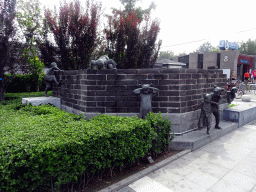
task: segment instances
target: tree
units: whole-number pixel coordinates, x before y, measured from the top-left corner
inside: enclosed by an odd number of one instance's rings
[[[32,75],[33,81],[35,82],[36,86],[36,90],[39,91],[39,75],[41,75],[43,70],[44,65],[38,58],[38,52],[37,54],[38,47],[37,43],[38,44],[40,45],[40,41],[35,41],[41,36],[42,32],[42,29],[40,21],[41,21],[42,17],[41,15],[40,4],[38,0],[32,0],[27,1],[19,0],[19,4],[17,13],[17,17],[18,23],[25,39],[25,43],[22,50],[20,51],[22,52],[23,62],[28,68],[27,72]]]
[[[93,52],[96,46],[97,46],[96,41],[98,35],[97,32],[99,21],[100,15],[101,5],[96,3],[91,5],[90,4],[89,0],[87,0],[86,9],[85,13],[81,6],[79,0],[75,0],[75,1],[68,4],[65,1],[64,4],[60,6],[58,14],[57,14],[55,6],[55,12],[54,16],[48,8],[45,12],[45,16],[46,22],[50,30],[53,34],[56,43],[59,50],[58,52],[61,57],[61,61],[60,68],[67,70],[73,69],[74,70],[79,69],[83,69],[87,68]]]
[[[113,16],[108,16],[108,20],[109,19],[107,28],[104,29],[104,33],[106,34],[107,43],[107,47],[106,52],[109,56],[111,58],[117,62],[119,68],[123,68],[127,69],[132,68],[148,68],[153,66],[157,58],[161,44],[161,40],[156,44],[157,37],[160,30],[159,23],[157,20],[150,22],[150,16],[149,11],[134,8],[136,0],[124,0],[120,2],[122,2],[126,10],[120,11],[113,9]],[[144,26],[142,23],[140,14],[141,12],[143,20]],[[139,13],[135,10],[141,10]]]
[[[165,59],[171,59],[169,60],[173,59],[174,55],[174,52],[170,51],[160,51],[160,53],[158,57],[158,60]]]
[[[238,50],[239,50],[241,54],[252,55],[256,55],[256,41],[254,40],[249,39],[245,42],[238,43],[240,44]]]
[[[180,53],[176,55],[176,56],[180,57],[188,55],[187,53],[183,52],[184,53]]]
[[[214,48],[211,44],[210,42],[206,42],[204,43],[200,46],[198,48],[195,52],[201,53],[208,52],[212,51]]]
[[[4,98],[4,91],[5,93],[4,86],[5,81],[4,74],[4,69],[7,63],[10,62],[10,57],[12,49],[12,45],[13,45],[11,41],[14,35],[15,29],[14,31],[14,26],[13,22],[15,17],[15,14],[16,0],[3,0],[5,1],[0,1],[0,79],[1,77],[0,84],[0,103]]]

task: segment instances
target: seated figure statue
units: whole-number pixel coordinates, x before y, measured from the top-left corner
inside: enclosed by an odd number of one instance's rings
[[[45,96],[48,97],[47,92],[52,86],[53,81],[57,86],[59,86],[59,82],[57,82],[54,72],[57,70],[60,71],[60,69],[58,68],[56,63],[54,61],[52,64],[51,62],[51,67],[48,71],[45,76],[46,87],[45,92]]]
[[[143,83],[142,88],[135,89],[133,92],[135,94],[140,94],[141,99],[140,108],[140,115],[142,119],[145,119],[146,115],[150,112],[152,112],[152,98],[153,94],[155,94],[160,90],[158,89],[153,87],[149,87],[153,84],[144,84]]]
[[[114,60],[110,59],[109,58],[107,55],[103,55],[105,56],[101,56],[98,60],[94,61],[96,60],[91,60],[89,65],[92,70],[95,67],[93,66],[97,66],[99,70],[100,69],[106,69],[104,68],[111,69],[116,69],[117,64],[116,63]]]

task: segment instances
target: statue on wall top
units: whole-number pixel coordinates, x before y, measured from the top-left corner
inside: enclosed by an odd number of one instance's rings
[[[58,82],[57,81],[55,75],[55,71],[61,71],[57,66],[57,65],[54,61],[52,64],[51,62],[51,67],[47,72],[45,76],[46,87],[45,92],[45,96],[48,97],[47,92],[52,86],[52,83],[55,83],[58,87],[60,83]]]
[[[105,55],[101,56],[98,60],[94,61],[96,60],[91,60],[89,66],[92,70],[94,67],[95,66],[99,67],[97,68],[100,69],[106,69],[104,68],[111,69],[116,69],[117,64],[116,63],[114,60],[110,59],[109,58],[107,55]]]
[[[136,89],[132,92],[135,94],[139,94],[141,99],[140,108],[140,115],[142,119],[145,119],[146,115],[150,112],[152,112],[152,99],[153,95],[154,95],[160,90],[158,89],[153,87],[149,87],[153,85],[151,84],[142,84],[144,85],[139,85],[143,87],[141,88]]]

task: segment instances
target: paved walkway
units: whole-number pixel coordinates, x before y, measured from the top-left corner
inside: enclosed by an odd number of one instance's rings
[[[248,191],[252,192],[256,192],[256,120],[230,133],[195,151],[191,152],[159,169],[121,189],[117,192],[173,192],[182,192],[191,191],[202,192],[206,191],[211,192],[229,192],[238,191],[244,192]]]
[[[184,192],[188,191],[205,192],[256,192],[256,120],[251,122],[198,149],[192,152],[188,152],[183,156],[171,161],[159,169],[152,168],[152,171],[131,183],[124,184],[128,181],[121,181],[123,188],[117,190],[111,190],[114,188],[107,188],[102,190],[102,192],[108,191],[127,192]],[[240,101],[242,99],[235,99],[233,103],[238,104],[243,104],[248,105],[248,103]],[[252,97],[252,102],[256,102],[256,96],[253,92],[246,94]]]

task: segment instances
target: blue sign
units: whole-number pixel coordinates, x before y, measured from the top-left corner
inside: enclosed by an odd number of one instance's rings
[[[238,48],[238,44],[230,42],[226,41],[228,40],[224,41],[226,40],[223,40],[219,41],[219,46],[220,50],[230,49],[235,50],[239,49]]]
[[[239,59],[239,63],[245,64],[249,64],[249,60]]]
[[[0,78],[1,81],[3,79],[1,78]]]
[[[225,50],[225,40],[221,40],[220,42],[219,40],[219,46],[220,50]]]

